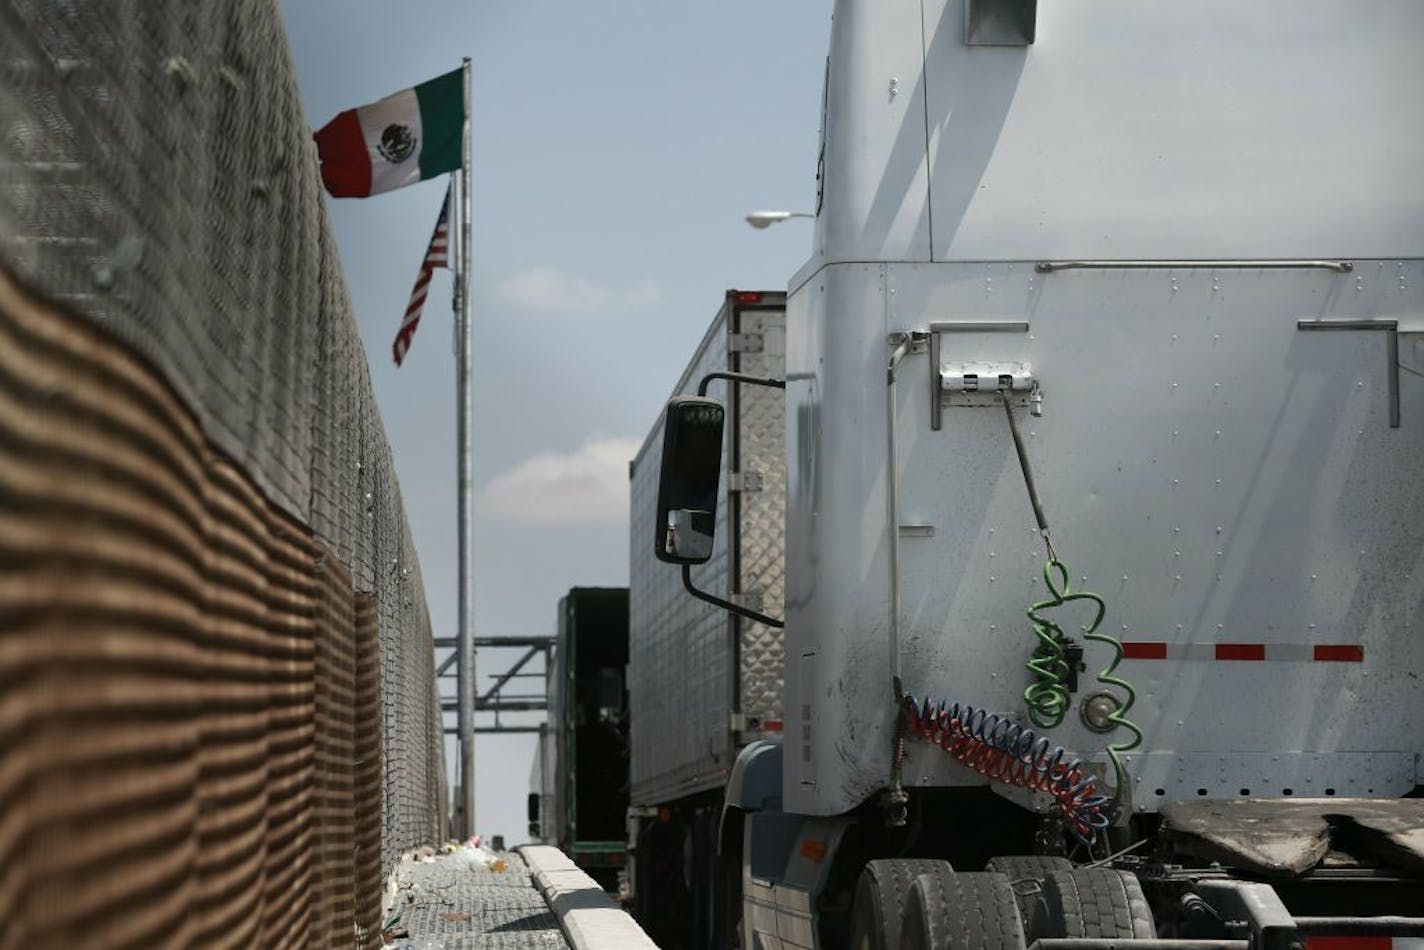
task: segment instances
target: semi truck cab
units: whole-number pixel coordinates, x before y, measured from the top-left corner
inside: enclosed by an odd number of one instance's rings
[[[836,4],[825,90],[814,250],[787,290],[784,375],[785,597],[757,612],[784,626],[783,737],[743,748],[724,786],[718,843],[735,876],[742,947],[1169,947],[1320,947],[1423,938],[1424,598],[1424,191],[1422,6],[1405,0],[1113,4],[1099,0],[842,0]],[[679,399],[664,414],[659,498],[641,497],[657,529],[634,539],[692,579],[712,542],[697,526],[718,524],[706,463],[675,452],[716,416],[715,402]]]

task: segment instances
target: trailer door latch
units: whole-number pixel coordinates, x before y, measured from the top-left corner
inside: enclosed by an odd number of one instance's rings
[[[728,492],[754,492],[761,491],[763,487],[763,475],[760,471],[748,470],[747,471],[730,473],[728,479]]]
[[[940,388],[943,393],[996,393],[1002,390],[1027,393],[1033,390],[1035,385],[1030,364],[1023,362],[967,362],[963,363],[943,363],[940,368]]]

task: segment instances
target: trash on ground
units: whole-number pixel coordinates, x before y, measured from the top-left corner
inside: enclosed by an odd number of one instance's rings
[[[471,838],[467,844],[458,847],[452,852],[452,857],[455,862],[476,872],[504,873],[508,868],[508,863],[502,856],[484,848],[480,843],[479,835]]]

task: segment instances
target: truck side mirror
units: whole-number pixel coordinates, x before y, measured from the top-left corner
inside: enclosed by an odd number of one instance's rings
[[[702,564],[711,558],[715,533],[725,410],[716,400],[700,397],[675,397],[666,406],[655,528],[654,551],[659,560],[680,564]]]
[[[527,799],[527,809],[528,831],[530,835],[536,837],[540,835],[540,793],[529,793]]]

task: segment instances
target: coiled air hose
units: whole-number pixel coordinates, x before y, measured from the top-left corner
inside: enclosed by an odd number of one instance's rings
[[[1106,612],[1105,602],[1096,594],[1071,590],[1068,571],[1055,552],[1026,451],[1007,390],[1001,390],[1000,394],[1039,531],[1045,542],[1049,558],[1044,569],[1044,578],[1051,597],[1032,606],[1026,611],[1039,642],[1026,666],[1035,680],[1023,693],[1030,719],[1041,728],[1052,728],[1062,723],[1069,705],[1069,693],[1065,681],[1070,672],[1064,657],[1063,641],[1067,639],[1058,625],[1041,615],[1044,610],[1075,601],[1088,601],[1096,606],[1095,616],[1082,629],[1084,640],[1105,644],[1112,650],[1112,658],[1096,677],[1098,684],[1119,689],[1122,695],[1116,707],[1107,718],[1114,726],[1126,729],[1131,735],[1130,741],[1108,744],[1106,751],[1114,770],[1113,803],[1120,801],[1126,787],[1127,774],[1122,755],[1140,746],[1144,733],[1126,716],[1136,700],[1135,690],[1129,682],[1115,673],[1124,655],[1121,641],[1098,630]]]
[[[1070,592],[1066,567],[1053,558],[1044,564],[1044,581],[1053,597],[1034,604],[1026,611],[1038,641],[1026,666],[1034,679],[1023,694],[1029,718],[1040,729],[1050,729],[1059,726],[1065,718],[1071,703],[1069,684],[1072,673],[1065,649],[1066,635],[1058,624],[1041,613],[1046,610],[1059,606],[1071,599],[1077,600],[1088,599],[1096,603],[1097,613],[1091,625],[1095,629],[1106,612],[1105,604],[1096,595]]]
[[[1083,761],[1070,755],[1062,746],[1003,716],[962,704],[927,698],[921,703],[910,693],[901,697],[902,714],[911,732],[936,745],[966,766],[992,780],[1052,795],[1058,802],[1074,836],[1091,847],[1098,833],[1110,823],[1105,810],[1114,800],[1098,793],[1096,776],[1085,768]]]
[[[1120,690],[1121,698],[1107,720],[1131,734],[1129,741],[1108,744],[1105,750],[1114,770],[1113,794],[1109,797],[1098,793],[1096,777],[1062,747],[1053,745],[1047,737],[1005,717],[956,703],[927,698],[922,704],[895,684],[903,722],[911,732],[939,746],[955,759],[992,780],[1050,794],[1057,800],[1075,837],[1091,846],[1126,790],[1128,778],[1122,755],[1140,746],[1144,733],[1127,716],[1137,696],[1130,682],[1115,674],[1124,654],[1119,640],[1098,630],[1106,613],[1106,603],[1095,593],[1072,590],[1066,565],[1057,557],[1008,392],[1001,390],[1005,411],[1036,520],[1048,554],[1043,576],[1050,596],[1026,610],[1038,642],[1026,666],[1033,680],[1023,695],[1031,723],[1041,730],[1059,727],[1071,706],[1070,680],[1072,672],[1066,655],[1064,630],[1044,613],[1068,603],[1086,601],[1096,606],[1092,620],[1081,628],[1084,640],[1105,644],[1112,650],[1112,658],[1096,677],[1098,684]],[[903,754],[903,742],[897,740],[896,764]]]

